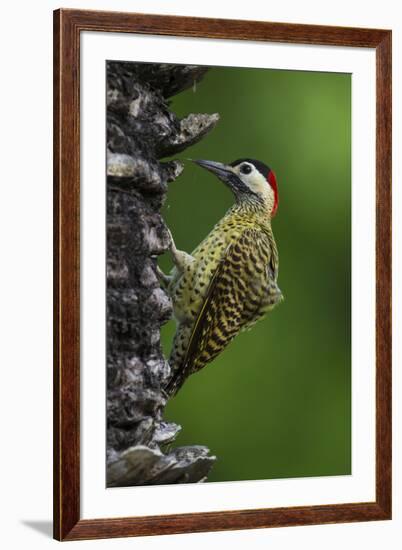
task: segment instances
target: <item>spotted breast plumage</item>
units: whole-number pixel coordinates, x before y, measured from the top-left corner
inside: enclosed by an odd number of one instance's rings
[[[175,266],[170,275],[163,277],[172,300],[177,326],[170,357],[171,377],[166,387],[167,394],[175,394],[188,376],[198,371],[217,357],[239,332],[249,329],[270,310],[284,298],[277,284],[278,270],[278,253],[271,226],[271,219],[277,208],[278,200],[275,176],[271,170],[261,162],[250,159],[241,159],[229,165],[207,161],[195,161],[200,165],[214,173],[234,191],[236,202],[233,206],[191,254],[177,250],[172,240],[171,250]]]

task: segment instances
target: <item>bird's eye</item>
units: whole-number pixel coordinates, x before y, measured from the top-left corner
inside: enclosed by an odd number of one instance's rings
[[[240,168],[240,172],[243,174],[247,174],[251,173],[252,169],[252,167],[248,164],[242,164]]]

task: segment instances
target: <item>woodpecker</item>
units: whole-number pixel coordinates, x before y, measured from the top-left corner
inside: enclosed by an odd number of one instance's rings
[[[253,159],[243,158],[227,164],[206,160],[194,160],[196,164],[211,172],[230,188],[234,195],[235,203],[191,254],[177,249],[172,238],[170,248],[175,266],[168,277],[162,274],[167,290],[172,299],[177,326],[170,357],[171,376],[165,389],[167,395],[175,395],[188,376],[200,370],[218,356],[239,332],[249,329],[284,298],[277,284],[278,272],[278,252],[270,222],[278,209],[278,192],[275,174],[265,163]]]

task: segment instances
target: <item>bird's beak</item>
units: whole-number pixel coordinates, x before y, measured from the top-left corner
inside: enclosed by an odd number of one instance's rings
[[[193,162],[204,168],[208,170],[214,174],[225,183],[230,185],[232,178],[233,180],[234,172],[231,166],[221,163],[213,161],[205,160],[194,160]]]

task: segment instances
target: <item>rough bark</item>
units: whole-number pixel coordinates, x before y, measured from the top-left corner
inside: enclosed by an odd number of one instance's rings
[[[196,445],[167,450],[181,428],[177,424],[164,422],[163,413],[167,400],[163,387],[169,376],[170,368],[162,353],[160,342],[160,327],[172,316],[172,305],[169,298],[161,288],[156,273],[156,257],[168,249],[169,234],[160,213],[169,182],[177,178],[184,168],[179,161],[159,162],[161,158],[176,154],[198,141],[215,126],[219,118],[217,114],[190,114],[180,121],[169,108],[167,98],[191,86],[207,72],[203,67],[117,62],[109,62],[107,66],[107,486],[159,484],[201,481],[205,479],[215,459],[205,446]]]

